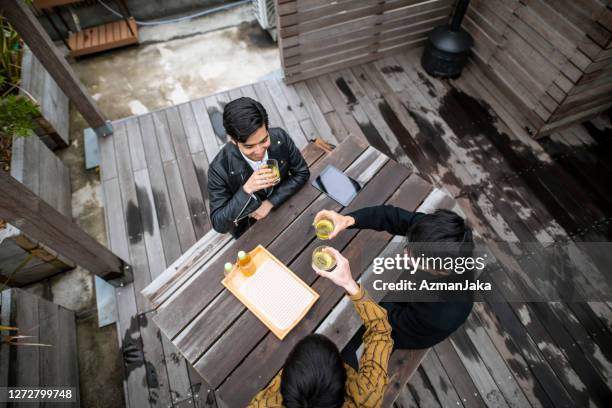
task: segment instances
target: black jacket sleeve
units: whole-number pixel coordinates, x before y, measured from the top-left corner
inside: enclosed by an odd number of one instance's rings
[[[236,227],[234,220],[247,216],[259,207],[261,203],[254,194],[249,196],[241,187],[234,194],[227,183],[226,178],[222,176],[216,166],[209,166],[208,181],[210,208],[210,214],[212,225],[215,231],[222,233],[232,232]]]
[[[268,199],[276,208],[285,201],[301,188],[308,181],[310,174],[307,164],[298,148],[296,146],[290,136],[282,129],[284,142],[286,143],[288,151],[288,162],[290,175],[278,185]]]
[[[408,228],[424,214],[422,213],[408,211],[401,208],[388,205],[379,205],[381,206],[368,207],[360,209],[348,214],[355,219],[355,224],[349,228],[360,229],[370,229],[378,231],[385,231],[394,235],[406,235]]]

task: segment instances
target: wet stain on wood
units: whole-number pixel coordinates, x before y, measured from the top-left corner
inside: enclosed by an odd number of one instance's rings
[[[152,363],[146,360],[145,365],[147,380],[150,389],[151,388],[159,388],[160,383],[159,385],[158,377],[156,369]]]
[[[390,157],[394,158],[395,155],[391,151],[389,147],[384,141],[382,137],[374,125],[369,121],[365,123],[357,121],[358,125],[366,138],[371,145],[382,152],[386,155]]]
[[[144,363],[144,357],[141,337],[140,336],[138,316],[132,316],[130,320],[130,324],[125,333],[122,340],[122,353],[125,370],[125,377],[127,378],[133,370],[143,365]]]
[[[495,125],[497,118],[493,116],[489,108],[483,105],[480,101],[461,91],[453,88],[443,97],[439,110],[440,115],[459,138],[478,134],[493,135],[498,135],[499,132]]]
[[[145,189],[141,187],[137,186],[136,188],[138,203],[139,210],[143,229],[147,234],[152,235],[154,230],[153,217],[153,213],[152,206],[147,193]]]
[[[213,129],[216,136],[222,143],[226,143],[226,131],[223,125],[223,115],[221,111],[216,107],[211,107],[207,110]]]
[[[499,131],[495,124],[498,119],[493,114],[489,105],[457,89],[452,89],[441,99],[440,114],[458,138],[472,138],[478,135],[486,137],[493,147],[498,150],[511,170],[531,191],[530,195],[540,200],[545,208],[572,237],[579,235],[584,239],[600,240],[604,238],[598,231],[590,227],[595,219],[602,215],[600,203],[590,188],[585,188],[577,183],[575,177],[564,168],[554,161],[547,162],[540,159],[529,146]],[[606,229],[603,234],[609,239],[612,235],[612,231]]]
[[[433,84],[426,75],[425,75],[421,72],[417,72],[418,77],[421,82],[426,86],[428,95],[433,98],[437,97],[437,93],[435,92],[435,88]]]
[[[357,100],[354,94],[347,83],[344,79],[345,78],[337,78],[335,82],[340,91],[342,92],[348,101],[349,106],[357,103]]]
[[[165,196],[163,192],[153,189],[152,192],[156,211],[159,225],[163,227],[167,226],[170,222],[170,209],[166,205]]]
[[[140,217],[140,212],[138,206],[134,202],[130,200],[128,204],[125,216],[126,218],[129,240],[131,244],[136,244],[142,240],[142,225]]]
[[[400,66],[396,65],[392,65],[390,66],[386,66],[382,67],[381,72],[385,74],[396,73],[400,73],[404,72],[404,69]]]
[[[193,166],[195,167],[196,175],[201,192],[204,198],[208,196],[208,181],[207,174],[206,170],[198,166]]]

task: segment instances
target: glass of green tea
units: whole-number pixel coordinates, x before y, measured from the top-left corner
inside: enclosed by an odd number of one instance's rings
[[[324,240],[328,240],[335,227],[333,222],[328,219],[323,218],[316,222],[314,226],[316,235],[318,239]]]
[[[336,265],[336,260],[333,254],[326,250],[328,248],[325,246],[319,246],[314,249],[312,256],[312,265],[316,267],[321,270],[330,271],[334,269]]]
[[[274,176],[276,180],[277,180],[275,184],[278,184],[280,181],[280,170],[278,165],[278,161],[275,159],[269,159],[266,161],[266,165],[271,169]]]

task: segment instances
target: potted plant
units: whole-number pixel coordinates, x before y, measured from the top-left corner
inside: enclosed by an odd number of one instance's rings
[[[35,127],[34,120],[40,113],[36,105],[31,99],[19,96],[19,86],[21,78],[21,62],[23,47],[21,38],[4,18],[0,15],[0,28],[1,32],[0,45],[0,170],[10,172],[12,142],[14,137],[23,137],[31,135]],[[0,219],[0,230],[5,225]]]

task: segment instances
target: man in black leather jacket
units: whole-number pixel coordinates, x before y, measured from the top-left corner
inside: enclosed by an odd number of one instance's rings
[[[260,103],[250,98],[243,97],[232,101],[225,106],[223,116],[223,124],[230,139],[209,165],[208,182],[211,221],[214,229],[222,233],[229,232],[236,238],[246,231],[254,222],[267,216],[273,207],[278,207],[306,183],[310,175],[307,164],[289,135],[282,128],[269,128],[267,112]],[[259,168],[268,159],[276,159],[280,172],[280,182],[274,178],[270,168]]]

